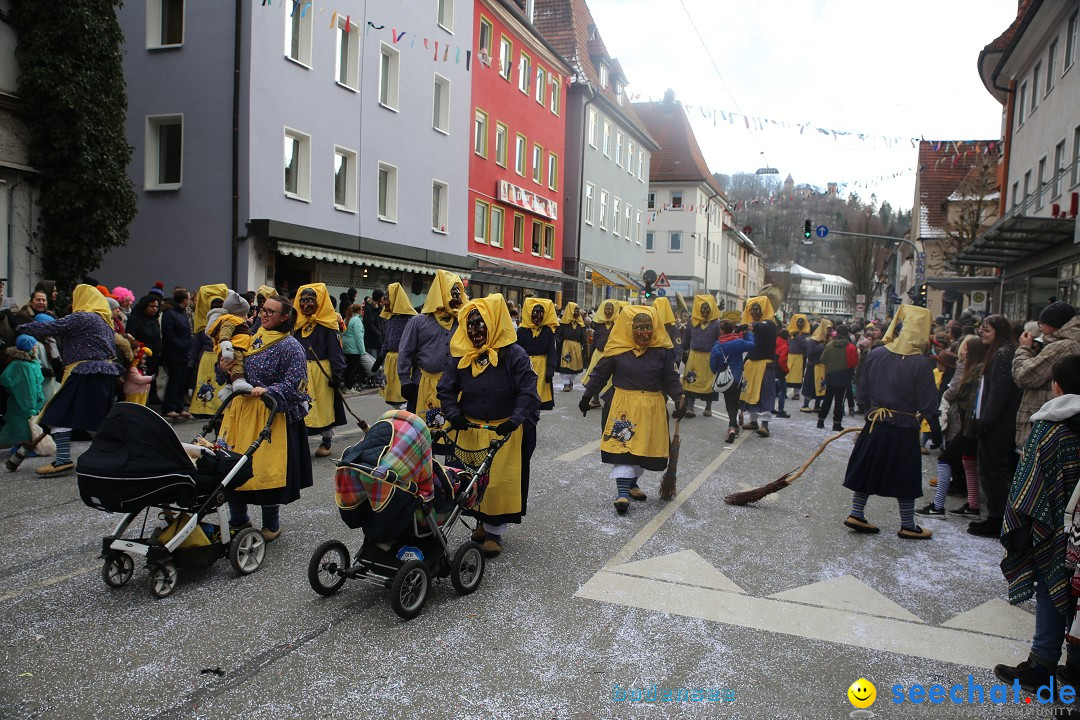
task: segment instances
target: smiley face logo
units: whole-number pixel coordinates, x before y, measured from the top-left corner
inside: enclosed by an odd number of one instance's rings
[[[876,698],[876,689],[874,685],[864,678],[860,678],[851,685],[848,689],[847,695],[849,700],[854,707],[862,709],[870,707],[874,702]]]

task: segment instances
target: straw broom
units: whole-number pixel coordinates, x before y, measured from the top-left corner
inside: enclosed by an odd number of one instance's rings
[[[17,471],[30,452],[34,451],[37,446],[50,434],[43,431],[40,435],[29,442],[25,441],[19,444],[17,451],[11,455],[5,463],[5,467],[9,472],[13,472]]]
[[[682,418],[678,418],[675,423],[673,436],[670,441],[669,450],[669,456],[667,468],[662,478],[659,490],[659,495],[662,500],[671,500],[675,498],[677,494],[676,488],[677,478],[676,478],[678,458],[681,441],[679,433],[679,426]]]
[[[761,487],[728,495],[724,498],[726,504],[740,506],[760,500],[769,495],[777,492],[793,483],[822,453],[828,444],[848,433],[858,432],[863,428],[857,427],[851,427],[843,430],[825,440],[811,457],[800,467],[795,471],[787,473],[778,479]],[[661,497],[663,497],[663,486],[661,486]]]

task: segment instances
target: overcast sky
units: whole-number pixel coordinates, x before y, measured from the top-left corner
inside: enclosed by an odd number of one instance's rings
[[[912,208],[917,151],[908,140],[891,146],[879,136],[944,140],[983,140],[1000,138],[1001,106],[983,87],[976,68],[980,51],[1006,29],[1016,15],[1017,0],[910,0],[904,4],[860,0],[587,0],[609,52],[620,61],[629,81],[628,92],[659,100],[670,87],[680,101],[693,107],[689,115],[711,171],[723,173],[751,172],[766,164],[779,169],[781,181],[790,173],[796,182],[823,187],[832,180],[868,199],[871,191],[897,209]],[[797,124],[810,123],[804,132],[771,126],[750,132],[742,125],[713,124],[712,109]],[[824,138],[816,128],[870,134],[866,140]],[[704,38],[709,55],[695,33],[693,24]]]

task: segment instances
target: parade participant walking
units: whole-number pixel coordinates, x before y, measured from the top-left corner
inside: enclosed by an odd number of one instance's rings
[[[308,393],[313,401],[305,419],[309,435],[318,435],[322,438],[315,454],[318,458],[330,455],[335,427],[346,424],[344,401],[337,391],[343,384],[343,375],[346,364],[338,334],[339,329],[338,314],[334,311],[325,283],[314,283],[299,287],[297,294],[297,313],[293,334],[300,343],[307,359]]]
[[[669,453],[668,418],[665,395],[675,402],[674,418],[680,419],[686,412],[686,398],[675,367],[670,337],[662,331],[654,308],[646,306],[628,306],[623,308],[608,339],[604,355],[594,368],[578,406],[584,416],[590,408],[591,399],[603,390],[610,378],[613,387],[605,404],[601,442],[601,458],[603,463],[613,466],[609,477],[616,482],[617,495],[614,501],[615,510],[622,515],[628,510],[630,499],[644,501],[648,497],[637,484],[645,470],[660,472],[667,468]]]
[[[40,412],[46,400],[42,387],[44,378],[35,355],[35,347],[39,344],[33,336],[22,334],[17,336],[14,346],[6,349],[6,366],[0,376],[0,386],[7,397],[0,432],[0,448],[15,448],[19,443],[32,441],[30,423]]]
[[[859,533],[877,533],[880,529],[865,518],[865,507],[870,495],[897,498],[901,522],[898,536],[905,539],[928,539],[933,533],[914,524],[914,502],[922,493],[922,465],[918,440],[920,415],[930,421],[936,442],[940,442],[940,431],[936,414],[938,397],[933,378],[934,361],[923,354],[929,341],[931,315],[928,309],[904,304],[897,311],[885,337],[885,345],[871,351],[864,366],[859,389],[860,398],[869,411],[865,425],[856,442],[849,459],[843,485],[853,492],[852,511],[843,524]],[[902,329],[897,337],[896,326],[902,322]]]
[[[810,336],[810,325],[806,316],[802,314],[792,316],[787,328],[789,334],[788,347],[788,372],[785,378],[786,385],[794,390],[792,399],[796,401],[800,400],[800,391],[803,381],[805,358],[807,350],[807,342]]]
[[[766,295],[748,299],[742,315],[742,323],[748,324],[754,336],[754,348],[748,352],[744,364],[743,373],[745,380],[740,399],[745,409],[749,411],[750,421],[743,425],[743,429],[756,430],[760,437],[770,437],[769,423],[775,401],[776,353],[776,343],[777,331],[774,319],[775,314],[770,300]]]
[[[402,387],[401,393],[407,402],[407,409],[423,418],[430,427],[435,427],[443,416],[436,392],[438,382],[450,359],[450,339],[458,324],[458,313],[463,304],[468,301],[463,284],[458,275],[445,270],[437,270],[420,314],[410,318],[403,331],[399,345],[398,372]]]
[[[710,353],[721,334],[720,329],[719,309],[712,295],[703,294],[694,296],[689,334],[688,352],[682,384],[687,400],[685,418],[695,418],[694,408],[695,400],[700,398],[705,404],[703,416],[712,417],[712,402],[720,397],[713,389],[714,372],[710,370]]]
[[[1056,360],[1067,355],[1080,354],[1080,319],[1071,305],[1063,302],[1055,302],[1047,306],[1040,314],[1038,323],[1041,349],[1037,349],[1035,337],[1029,331],[1022,334],[1012,362],[1012,376],[1015,383],[1024,391],[1016,419],[1015,443],[1018,449],[1023,449],[1034,422],[1030,417],[1052,398],[1052,384],[1051,369]]]
[[[621,305],[617,301],[610,299],[605,299],[599,306],[591,321],[592,349],[591,357],[588,367],[582,380],[583,385],[587,383],[589,375],[601,356]]]
[[[382,366],[385,382],[379,393],[385,402],[392,407],[401,409],[406,401],[402,394],[402,385],[398,372],[399,347],[401,338],[409,319],[417,314],[409,301],[408,296],[400,283],[392,283],[388,288],[387,294],[383,299],[383,308],[380,315],[384,322],[385,335],[383,344],[379,351],[379,357],[374,368]]]
[[[530,359],[533,370],[537,376],[537,390],[540,402],[539,410],[549,410],[554,408],[552,379],[558,363],[558,354],[555,333],[559,326],[559,322],[553,302],[549,299],[529,297],[525,300],[522,308],[523,314],[517,333],[517,343],[523,348]]]
[[[312,485],[311,460],[304,417],[309,408],[308,382],[308,365],[302,344],[290,334],[293,322],[292,307],[286,298],[274,294],[265,300],[261,313],[261,326],[252,339],[251,348],[245,359],[245,375],[253,386],[250,395],[234,398],[224,412],[219,437],[224,448],[240,450],[249,447],[265,426],[269,410],[259,398],[266,393],[277,402],[277,411],[271,425],[272,441],[264,443],[252,458],[253,477],[229,497],[230,529],[233,533],[251,526],[247,504],[262,505],[262,534],[269,543],[281,534],[280,505],[290,503],[299,498],[301,490]],[[224,381],[231,370],[231,362],[222,360],[219,369],[219,381]]]
[[[734,442],[739,432],[738,409],[743,371],[744,355],[754,348],[753,333],[747,333],[745,338],[734,332],[734,322],[724,319],[720,324],[721,335],[712,349],[710,359],[710,369],[715,373],[720,371],[722,365],[726,364],[732,371],[732,384],[723,392],[729,424],[725,442],[730,444]]]
[[[187,419],[193,417],[183,406],[185,392],[187,384],[187,367],[191,344],[192,330],[186,311],[191,296],[185,288],[174,292],[172,305],[162,313],[161,326],[163,360],[168,374],[162,405],[162,412],[166,417]]]
[[[825,395],[818,414],[817,428],[824,428],[824,422],[828,416],[830,405],[835,401],[832,429],[835,433],[843,429],[842,422],[846,397],[850,391],[855,368],[858,364],[858,352],[855,346],[850,342],[848,326],[842,324],[837,326],[835,339],[829,342],[822,351],[821,364],[824,368]]]
[[[77,285],[73,293],[72,313],[52,322],[32,322],[18,327],[19,332],[39,338],[54,336],[62,341],[61,353],[65,368],[63,382],[55,394],[46,404],[37,422],[48,427],[58,449],[53,462],[37,469],[38,475],[53,476],[68,472],[74,468],[70,453],[71,429],[96,432],[112,406],[116,392],[116,379],[121,371],[115,360],[116,346],[111,323],[111,312],[103,295],[91,285]]]
[[[559,345],[559,365],[558,370],[563,381],[563,392],[571,391],[577,375],[582,372],[585,366],[584,356],[586,351],[586,333],[580,310],[575,302],[568,302],[563,312],[557,334]]]
[[[825,346],[830,338],[831,321],[823,318],[817,327],[806,341],[805,366],[802,390],[803,404],[799,411],[809,413],[819,413],[821,399],[825,393],[825,386],[824,382],[825,372],[824,366],[819,362]],[[813,399],[814,407],[810,409],[809,404]]]
[[[489,483],[479,508],[473,513],[482,524],[473,535],[474,539],[482,542],[482,550],[488,558],[500,554],[507,525],[520,523],[527,510],[531,459],[536,443],[536,425],[540,400],[536,391],[537,379],[526,351],[516,344],[517,337],[502,294],[494,294],[467,302],[458,316],[461,320],[451,340],[452,360],[438,382],[438,398],[448,423],[456,431],[455,442],[465,448],[485,448],[495,435],[507,436],[507,441],[492,462]],[[468,423],[496,425],[496,430],[466,429]]]
[[[652,306],[655,310],[658,322],[664,327],[667,332],[672,345],[674,361],[677,369],[684,360],[685,350],[688,346],[688,330],[679,326],[671,307],[670,300],[666,297],[658,297],[653,300]]]
[[[189,362],[195,366],[195,389],[189,408],[190,414],[196,417],[210,417],[217,411],[221,401],[217,394],[222,386],[217,382],[216,371],[217,358],[212,340],[206,335],[207,317],[210,310],[216,307],[221,307],[228,291],[226,284],[202,285],[197,292],[193,325],[193,338],[189,352]],[[195,353],[196,357],[190,358],[191,353]]]

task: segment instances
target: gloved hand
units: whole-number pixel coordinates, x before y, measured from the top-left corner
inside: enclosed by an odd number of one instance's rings
[[[332,389],[337,389],[341,387],[343,383],[343,379],[338,376],[334,376],[328,379],[328,386]]]
[[[415,402],[418,394],[418,384],[403,384],[401,387],[401,393],[402,397],[411,402]]]
[[[510,420],[507,420],[497,426],[496,433],[502,436],[507,436],[517,429],[517,424]]]
[[[687,408],[686,396],[682,395],[676,403],[676,407],[672,414],[672,419],[681,419],[686,416]]]
[[[940,431],[935,431],[931,433],[931,443],[930,448],[935,450],[940,448],[943,444],[943,440],[942,435]]]
[[[591,403],[592,397],[588,394],[584,394],[581,398],[578,405],[579,409],[582,413],[585,418],[588,412],[591,407]]]
[[[229,341],[225,340],[220,342],[221,356],[225,361],[232,361],[234,358],[233,344]]]
[[[545,377],[544,379],[546,383],[551,383],[553,380],[554,374],[553,370],[552,372],[547,372],[545,373]]]
[[[448,419],[448,422],[452,429],[457,430],[463,430],[467,428],[469,423],[467,418],[462,414],[458,414]]]

